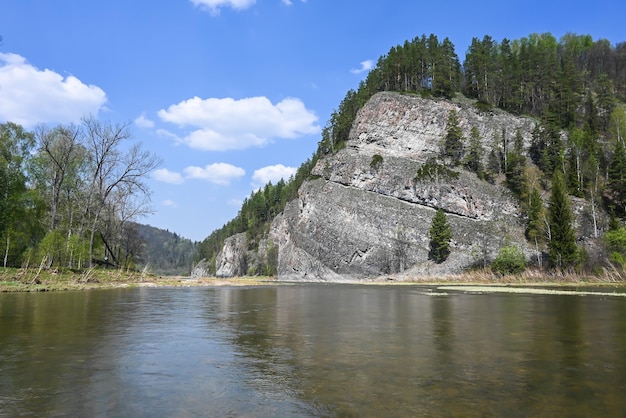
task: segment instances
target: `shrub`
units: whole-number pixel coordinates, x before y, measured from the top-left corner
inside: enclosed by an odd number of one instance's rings
[[[383,162],[383,158],[381,155],[377,154],[376,154],[374,155],[373,156],[370,165],[370,167],[374,170],[378,170],[381,166]]]
[[[610,254],[609,261],[619,268],[626,268],[626,227],[622,227],[606,232],[604,238],[605,244]]]
[[[491,267],[494,272],[502,275],[509,274],[515,274],[522,273],[526,267],[526,258],[522,251],[516,246],[507,245],[501,248]]]

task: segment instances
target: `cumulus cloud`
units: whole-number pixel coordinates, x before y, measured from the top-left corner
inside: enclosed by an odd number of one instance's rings
[[[232,181],[244,176],[246,172],[244,169],[227,163],[215,163],[202,167],[192,166],[186,167],[183,171],[184,174],[166,169],[157,169],[153,174],[153,178],[159,181],[174,184],[180,184],[189,179],[198,179],[205,180],[218,185],[229,185]]]
[[[29,64],[24,57],[11,53],[0,53],[0,120],[9,121],[28,127],[32,127],[38,123],[65,123],[78,122],[85,114],[97,114],[107,101],[105,92],[97,86],[85,84],[75,76],[69,76],[65,77],[49,69],[41,70]]]
[[[239,150],[266,145],[275,139],[290,139],[319,132],[318,118],[312,110],[307,109],[302,101],[296,98],[287,98],[275,104],[265,97],[255,97],[236,100],[232,98],[213,98],[203,99],[195,97],[159,110],[158,115],[161,120],[178,125],[182,128],[188,127],[193,130],[180,140],[195,149],[214,151],[231,150]]]
[[[373,60],[365,60],[360,63],[361,67],[357,69],[351,69],[350,72],[354,74],[359,74],[370,70],[373,68],[374,64]]]
[[[181,184],[184,180],[183,176],[179,173],[175,172],[165,169],[158,169],[153,172],[153,178],[159,181],[172,184]]]
[[[274,184],[278,182],[282,179],[286,181],[290,176],[295,175],[297,168],[284,166],[283,164],[278,164],[276,165],[263,167],[255,171],[252,177],[252,185],[255,189],[261,187],[270,182]]]
[[[150,129],[154,127],[154,121],[153,121],[146,117],[145,113],[142,113],[141,115],[134,120],[135,125],[141,128],[145,128]]]
[[[215,163],[203,167],[190,166],[184,169],[185,177],[191,179],[202,179],[218,185],[229,185],[232,181],[244,176],[246,171],[242,168],[226,163]]]
[[[256,0],[190,0],[195,6],[207,9],[213,14],[219,14],[220,9],[226,7],[230,7],[236,10],[242,10],[250,7],[256,3]]]

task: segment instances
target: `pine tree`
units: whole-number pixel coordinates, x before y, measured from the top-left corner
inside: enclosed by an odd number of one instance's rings
[[[516,153],[515,151],[512,151],[507,154],[507,163],[505,171],[506,179],[506,185],[513,193],[517,198],[521,198],[525,192],[525,187],[524,174],[526,167],[526,158],[524,155]]]
[[[438,209],[432,221],[432,225],[430,229],[430,251],[429,258],[433,260],[437,263],[441,263],[446,260],[450,253],[449,245],[452,235],[451,228],[447,221],[447,217],[442,209]]]
[[[465,166],[471,171],[477,174],[479,178],[484,178],[484,167],[482,161],[483,156],[485,152],[484,147],[482,146],[480,134],[479,129],[473,126],[470,133],[469,148],[468,146],[467,154],[465,160]]]
[[[458,164],[461,160],[463,155],[463,144],[464,138],[462,130],[459,124],[458,114],[455,110],[451,110],[447,120],[447,126],[443,152],[444,156],[449,157],[454,165]]]
[[[532,242],[541,242],[544,236],[543,233],[542,219],[543,211],[543,202],[537,188],[533,188],[530,194],[529,204],[527,213],[528,219],[528,223],[526,229],[526,238]]]
[[[575,232],[572,226],[572,215],[563,175],[560,171],[556,170],[552,179],[552,195],[550,200],[549,211],[550,240],[548,247],[550,258],[553,264],[561,269],[575,265],[579,260],[579,253],[576,244]]]

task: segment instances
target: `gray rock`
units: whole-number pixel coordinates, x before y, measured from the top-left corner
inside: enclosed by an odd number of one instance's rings
[[[506,187],[481,180],[474,174],[462,169],[455,169],[459,178],[443,181],[415,180],[417,170],[431,157],[439,156],[446,133],[447,118],[451,110],[457,110],[460,124],[467,139],[473,126],[479,129],[486,150],[501,145],[503,134],[512,147],[517,130],[521,132],[526,148],[530,142],[536,121],[530,118],[517,117],[498,110],[480,112],[469,104],[460,104],[445,100],[428,100],[413,96],[387,92],[374,95],[359,112],[352,128],[347,146],[339,151],[321,158],[312,171],[313,179],[303,182],[298,195],[271,224],[269,237],[278,247],[278,277],[283,280],[329,281],[364,280],[386,274],[403,272],[412,275],[438,275],[459,273],[473,265],[482,265],[492,261],[501,247],[507,243],[519,246],[530,259],[537,254],[524,237],[525,222],[515,198]],[[244,274],[249,260],[264,260],[265,254],[248,254],[244,233],[228,238],[218,258],[218,277]],[[431,221],[438,207],[445,211],[452,229],[451,254],[445,262],[436,264],[428,259]],[[589,230],[589,210],[584,200],[573,200],[574,213],[579,215],[576,223]]]

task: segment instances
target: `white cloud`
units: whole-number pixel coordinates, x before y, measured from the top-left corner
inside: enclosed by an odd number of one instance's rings
[[[162,203],[163,206],[174,208],[178,208],[179,207],[177,203],[175,201],[168,199],[166,201],[165,199]]]
[[[372,69],[374,65],[374,64],[373,60],[365,60],[360,63],[361,67],[357,69],[351,69],[350,72],[354,74],[359,74]]]
[[[184,169],[185,177],[191,179],[199,179],[206,180],[212,183],[220,185],[229,185],[232,181],[244,176],[246,171],[242,168],[225,163],[215,163],[203,167],[190,166]]]
[[[136,118],[134,122],[136,126],[140,127],[141,128],[145,128],[150,129],[154,127],[154,121],[153,121],[146,117],[145,113],[143,113],[138,117]]]
[[[180,184],[184,182],[184,178],[182,177],[180,173],[175,172],[165,169],[158,169],[154,171],[153,176],[156,180],[167,183],[174,184]]]
[[[63,123],[78,122],[85,114],[97,114],[107,101],[105,92],[97,86],[85,84],[77,78],[71,75],[66,77],[48,69],[40,70],[28,63],[24,57],[11,53],[0,53],[0,120],[9,121],[28,127],[32,127],[38,123]]]
[[[297,168],[293,167],[288,167],[281,164],[276,165],[264,167],[255,171],[252,177],[252,185],[255,189],[263,186],[271,181],[274,185],[281,180],[280,179],[288,180],[291,175],[295,175]]]
[[[220,8],[226,7],[230,7],[236,10],[242,10],[250,7],[256,3],[256,0],[190,0],[195,6],[205,8],[209,10],[213,14],[219,14]]]
[[[181,140],[192,148],[203,150],[238,150],[266,145],[275,139],[290,139],[319,132],[318,118],[313,111],[307,109],[302,101],[296,98],[287,98],[275,104],[265,97],[255,97],[236,100],[232,98],[213,98],[203,99],[195,97],[159,110],[158,115],[161,120],[179,125],[181,127],[190,127],[194,130]]]
[[[156,134],[161,137],[168,138],[173,140],[176,142],[182,142],[180,138],[175,134],[167,130],[163,129],[156,129]]]

